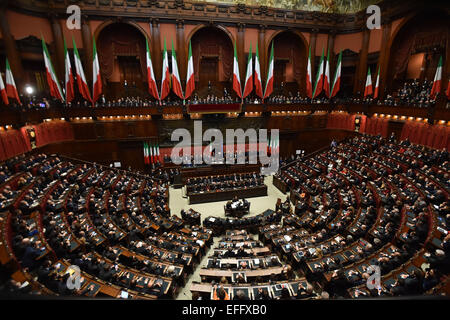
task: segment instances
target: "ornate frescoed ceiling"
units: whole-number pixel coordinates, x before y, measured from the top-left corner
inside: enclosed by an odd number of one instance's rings
[[[250,6],[263,6],[293,10],[316,11],[330,13],[354,13],[364,9],[368,6],[380,2],[380,0],[193,0],[193,2],[208,2],[234,4],[244,4]]]

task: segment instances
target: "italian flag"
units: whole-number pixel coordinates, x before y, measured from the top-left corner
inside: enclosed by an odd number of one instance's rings
[[[58,80],[52,65],[51,61],[45,42],[43,38],[42,39],[42,43],[44,59],[46,71],[46,76],[50,91],[51,96],[56,98],[62,101],[64,101],[64,99],[61,88],[59,84]]]
[[[324,73],[323,75],[324,63],[324,50],[322,50],[322,53],[318,69],[316,79],[313,95],[313,98],[316,98],[321,92],[323,88],[323,81]]]
[[[433,84],[431,91],[430,96],[432,99],[435,99],[436,95],[441,91],[442,75],[442,55],[439,60],[438,66],[436,71],[434,79]]]
[[[250,49],[248,59],[246,74],[245,84],[244,88],[243,97],[241,98],[244,98],[250,94],[253,89],[253,81],[252,62],[252,53],[251,42],[250,45]]]
[[[74,59],[75,67],[77,82],[80,93],[84,99],[88,101],[92,101],[83,68],[79,54],[76,45],[75,41],[73,38]]]
[[[271,139],[270,144],[271,142],[270,150],[271,154],[274,153],[278,153],[279,142],[278,139]]]
[[[168,56],[166,46],[166,41],[164,38],[164,42],[163,61],[162,72],[161,89],[160,100],[162,100],[166,98],[170,91],[170,76],[169,67]]]
[[[144,162],[144,164],[149,164],[149,157],[148,150],[148,146],[146,142],[144,142],[143,145]]]
[[[364,93],[364,97],[365,97],[372,94],[373,92],[372,85],[372,81],[370,68],[369,66],[368,70],[366,82],[365,87]]]
[[[146,55],[147,75],[148,84],[149,92],[154,98],[159,100],[159,95],[153,69],[147,38],[146,39],[146,50],[147,54]]]
[[[156,159],[159,164],[160,161],[160,150],[159,145],[157,142],[156,149]]]
[[[330,97],[330,66],[329,62],[330,58],[330,53],[328,48],[326,64],[325,66],[324,85],[324,90],[327,97]]]
[[[331,90],[331,96],[329,97],[333,97],[336,95],[340,88],[341,71],[342,65],[342,50],[339,55],[334,78]]]
[[[237,93],[238,97],[242,98],[241,83],[240,81],[239,68],[237,57],[236,44],[234,46],[234,50],[233,69],[233,90]]]
[[[157,146],[153,145],[153,151],[152,149],[153,153],[154,163],[155,163],[159,162],[157,160],[157,152],[156,147]]]
[[[380,66],[378,70],[377,77],[374,91],[374,95],[373,97],[374,99],[378,98],[379,92],[379,88],[380,72]]]
[[[263,98],[262,84],[261,77],[260,64],[259,57],[258,42],[256,45],[256,49],[255,68],[255,73],[254,77],[255,87],[255,93],[261,98]]]
[[[275,138],[275,142],[274,147],[275,153],[279,153],[279,138],[277,138],[276,140]]]
[[[273,42],[272,42],[270,59],[267,73],[266,84],[264,94],[264,98],[268,97],[273,91],[273,83],[274,77],[273,79],[274,61],[274,46]]]
[[[102,92],[102,85],[100,71],[98,56],[96,47],[95,38],[93,40],[93,99],[92,103],[95,104]]]
[[[194,68],[192,53],[191,42],[189,42],[189,48],[188,63],[187,67],[186,86],[185,99],[187,99],[191,95],[195,88]]]
[[[306,92],[308,97],[311,98],[313,97],[312,84],[312,77],[311,58],[311,49],[309,46],[309,52],[307,66],[306,85]]]
[[[71,65],[69,54],[67,48],[66,42],[64,37],[65,62],[65,90],[66,100],[67,102],[71,102],[74,98],[74,86],[73,71]]]
[[[5,105],[8,105],[9,103],[7,95],[6,90],[1,74],[0,75],[0,94],[3,101]]]
[[[152,148],[150,145],[151,144],[147,144],[148,151],[149,163],[149,164],[154,162]]]
[[[177,65],[176,56],[176,52],[174,48],[173,41],[172,42],[172,88],[174,92],[180,99],[184,99],[184,96],[182,90],[179,73]]]
[[[19,98],[18,92],[15,83],[14,79],[9,63],[8,59],[6,59],[6,74],[5,78],[6,82],[6,92],[8,97],[16,99],[17,101],[20,105],[22,104]]]

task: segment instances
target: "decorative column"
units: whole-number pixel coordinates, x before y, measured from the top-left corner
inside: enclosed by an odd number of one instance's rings
[[[161,79],[161,67],[162,69],[161,60],[161,54],[162,56],[161,49],[160,33],[159,24],[159,19],[151,19],[150,25],[152,38],[151,44],[152,50],[152,60],[154,72],[156,79]]]
[[[50,14],[50,21],[54,42],[54,55],[55,59],[53,64],[56,70],[55,71],[60,81],[64,79],[64,74],[65,70],[64,65],[64,45],[62,29],[60,23],[56,14]]]
[[[334,43],[336,34],[336,30],[335,29],[331,29],[328,35],[327,42],[327,50],[325,54],[327,54],[329,49],[330,55],[330,77],[333,77],[334,75],[334,71],[335,61],[334,56],[335,58],[334,47]]]
[[[17,86],[20,86],[21,82],[25,80],[24,78],[25,76],[20,57],[16,44],[15,40],[11,34],[9,24],[6,15],[6,9],[5,4],[0,7],[0,30],[2,35],[7,57],[9,61]]]
[[[388,71],[390,53],[389,42],[390,42],[391,28],[392,26],[391,21],[386,18],[382,27],[382,41],[379,60],[378,64],[380,67],[380,79],[379,98],[381,99],[385,97],[385,91],[387,87],[387,80],[389,72]]]
[[[446,51],[445,49],[446,55],[442,58],[445,59],[443,63],[443,71],[442,80],[441,93],[444,94],[447,89],[448,85],[448,81],[450,80],[450,33],[450,27],[447,27],[447,32]]]
[[[356,94],[359,92],[362,93],[364,88],[367,70],[367,62],[368,50],[370,38],[370,29],[363,29],[363,36],[362,40],[360,53],[360,57],[357,69],[357,74],[355,78],[355,83],[353,93]]]
[[[266,26],[264,25],[260,25],[259,27],[258,40],[258,46],[260,63],[261,75],[262,81],[264,81],[266,76],[267,71],[266,70],[266,66],[268,62],[266,57],[270,57],[271,44],[269,42],[266,47],[265,40],[265,36]],[[264,89],[264,82],[263,84],[263,91]]]
[[[177,53],[176,51],[177,57],[177,62],[179,67],[180,79],[181,77],[180,81],[182,81],[181,79],[186,80],[185,78],[186,74],[186,47],[184,33],[184,20],[177,20],[176,29]]]
[[[93,58],[93,38],[88,18],[89,17],[83,14],[82,21],[82,26],[81,26],[83,46],[84,56],[84,67],[86,79],[90,83],[92,83],[92,76],[93,68],[92,70]]]
[[[320,30],[315,28],[311,30],[310,39],[311,57],[311,65],[312,75],[312,79],[315,79],[314,67],[315,63],[315,58],[316,44],[317,34],[319,31]],[[314,87],[314,82],[313,85]]]
[[[244,35],[245,29],[245,24],[239,23],[238,22],[237,42],[236,47],[239,65],[241,83],[245,77],[245,69],[246,65],[245,56]]]

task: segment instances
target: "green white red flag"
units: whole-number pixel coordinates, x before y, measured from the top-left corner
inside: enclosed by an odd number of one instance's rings
[[[333,81],[333,83],[331,89],[331,96],[329,97],[333,97],[336,95],[340,88],[341,71],[342,65],[342,50],[339,55],[337,64],[335,74]]]
[[[268,69],[267,73],[266,84],[264,92],[264,98],[268,97],[273,91],[273,84],[274,76],[273,72],[274,68],[274,45],[272,41],[270,60],[269,58],[269,62]]]
[[[160,150],[158,142],[156,145],[156,159],[159,164],[160,161]]]
[[[373,97],[374,99],[378,98],[379,93],[379,89],[380,73],[380,66],[378,70],[377,77],[374,91],[374,95]]]
[[[5,105],[8,105],[9,103],[7,95],[6,90],[1,74],[0,75],[0,94],[3,101]]]
[[[233,90],[235,91],[239,98],[242,98],[242,92],[240,78],[238,60],[237,61],[236,43],[234,46],[234,50],[233,69]]]
[[[325,65],[324,84],[324,90],[327,97],[330,98],[330,62],[329,64],[330,58],[330,53],[329,48],[328,48],[326,64]]]
[[[173,92],[181,99],[184,99],[184,95],[182,91],[181,83],[177,64],[176,57],[176,52],[174,48],[173,41],[172,42],[172,88]]]
[[[147,75],[149,93],[156,99],[159,100],[159,95],[155,78],[153,68],[152,62],[151,58],[148,44],[148,40],[146,38],[146,50],[147,54],[146,55]]]
[[[308,97],[311,98],[313,97],[312,80],[312,76],[311,57],[311,47],[309,47],[309,52],[307,66],[306,85],[306,92]]]
[[[435,98],[437,94],[441,91],[442,79],[442,56],[440,56],[440,57],[437,69],[435,75],[432,88],[430,93],[430,97],[433,99]]]
[[[242,99],[243,98],[247,97],[252,91],[253,89],[253,72],[252,67],[253,63],[252,62],[252,48],[250,43],[250,51],[249,51],[247,67],[246,72],[246,76],[243,95]]]
[[[161,100],[165,99],[168,95],[170,91],[170,75],[169,68],[168,55],[166,47],[166,41],[164,38],[163,64],[162,67],[161,93],[160,96],[160,100]]]
[[[95,38],[93,40],[93,90],[92,103],[95,104],[102,92],[102,85],[100,71],[98,55],[96,47]]]
[[[69,54],[67,48],[66,42],[64,37],[65,67],[65,84],[64,82],[65,88],[65,94],[66,102],[71,102],[74,98],[74,87],[73,68],[72,70]]]
[[[22,104],[19,98],[18,92],[15,83],[14,79],[9,63],[8,59],[6,57],[6,74],[5,78],[6,84],[6,92],[8,97],[11,98],[16,99],[16,101],[20,104]]]
[[[149,164],[148,148],[147,143],[145,142],[143,142],[143,150],[144,160],[144,164]]]
[[[189,51],[187,69],[186,84],[185,99],[189,98],[195,88],[194,67],[192,52],[191,42],[189,42]]]
[[[314,87],[313,98],[316,98],[322,91],[323,87],[324,67],[324,50],[322,50],[322,53],[318,69],[316,79],[315,85]]]
[[[48,86],[49,84],[50,92],[51,96],[62,101],[64,101],[64,97],[55,72],[45,43],[44,38],[42,38],[42,44],[43,50],[44,60],[46,71],[46,75]]]
[[[76,75],[78,87],[80,93],[84,99],[91,102],[92,101],[83,68],[82,64],[76,45],[75,41],[73,38],[74,59]]]
[[[258,97],[263,98],[262,83],[261,78],[260,61],[259,57],[258,42],[256,45],[256,49],[255,68],[254,80],[255,88],[255,92]]]
[[[368,70],[367,77],[365,85],[364,96],[365,97],[369,95],[372,95],[373,91],[372,84],[372,80],[370,68],[369,66]]]

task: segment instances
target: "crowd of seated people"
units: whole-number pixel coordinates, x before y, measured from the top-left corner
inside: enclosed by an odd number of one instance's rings
[[[250,188],[264,185],[264,177],[258,172],[252,173],[245,173],[229,175],[222,175],[202,177],[191,178],[187,179],[185,184],[186,188],[186,194],[188,195],[201,193],[206,192],[218,192],[228,190],[233,190]]]
[[[351,297],[348,289],[364,285],[369,276],[368,264],[374,264],[380,267],[382,277],[387,281],[379,289],[364,293],[358,289],[356,295],[364,296],[423,294],[433,288],[432,286],[445,280],[450,270],[450,260],[448,226],[449,215],[448,198],[448,153],[444,150],[434,150],[412,144],[408,141],[396,142],[394,138],[384,139],[380,137],[358,136],[333,147],[308,159],[301,159],[280,171],[275,177],[288,186],[294,200],[296,217],[291,213],[279,211],[284,216],[282,224],[268,226],[260,228],[260,235],[280,252],[284,254],[311,279],[324,284],[324,290],[332,297]],[[406,269],[405,265],[411,268],[390,284],[391,274]],[[414,289],[405,289],[405,283],[415,282]],[[425,273],[428,278],[425,282]]]
[[[185,225],[181,219],[172,217],[168,208],[168,180],[160,180],[155,176],[168,177],[161,172],[155,172],[154,176],[137,174],[129,171],[116,170],[93,164],[76,164],[56,156],[37,154],[18,156],[5,162],[0,169],[3,182],[0,186],[0,194],[2,198],[2,236],[9,245],[10,258],[16,261],[21,271],[28,275],[30,280],[37,276],[39,287],[46,293],[65,295],[94,294],[93,283],[98,286],[101,280],[109,285],[116,285],[140,297],[173,297],[178,285],[183,285],[187,273],[192,271],[193,260],[199,260],[205,249],[211,242],[211,231],[198,226],[194,231],[177,231]],[[86,288],[68,289],[66,284],[69,274],[60,270],[64,264],[80,267]],[[9,291],[16,287],[10,280],[0,285]],[[24,293],[23,287],[15,293]],[[34,286],[32,292],[40,292]]]
[[[22,272],[29,275],[29,285],[18,284],[16,280],[6,279],[0,286],[7,292],[36,294],[38,285],[52,293],[63,295],[95,295],[99,282],[114,285],[142,297],[169,297],[168,288],[184,285],[186,274],[192,272],[193,260],[198,261],[211,243],[213,229],[218,234],[228,229],[257,230],[261,241],[254,240],[243,232],[227,232],[210,259],[210,269],[238,271],[221,284],[222,289],[230,289],[230,297],[238,299],[263,297],[256,285],[268,286],[269,298],[286,299],[318,295],[325,297],[399,296],[432,293],[447,281],[450,270],[450,211],[448,200],[450,162],[448,151],[431,149],[395,139],[360,135],[335,144],[329,149],[308,157],[298,157],[294,162],[286,161],[287,165],[274,177],[287,185],[294,207],[287,200],[261,215],[241,219],[207,217],[202,225],[186,231],[182,220],[171,215],[167,205],[170,174],[158,169],[149,176],[82,162],[78,163],[53,155],[38,154],[17,156],[4,162],[0,167],[0,196],[2,236],[10,254]],[[194,187],[197,181],[202,185],[264,180],[258,173],[190,179],[189,184]],[[65,285],[70,275],[60,270],[65,265],[77,265],[83,273],[83,288],[71,289]],[[379,266],[382,283],[377,289],[366,288],[371,266]],[[275,268],[283,265],[281,274],[253,281],[251,272]],[[314,290],[291,283],[293,269],[315,286]],[[233,291],[237,285],[255,285],[253,293]]]
[[[421,83],[416,79],[411,82],[405,82],[402,87],[398,89],[398,91],[391,95],[389,93],[384,100],[378,102],[378,104],[382,104],[391,106],[410,105],[423,108],[427,108],[435,103],[435,99],[430,98],[430,94],[433,82],[426,80],[422,83]]]
[[[278,213],[272,210],[268,210],[265,212],[251,217],[233,218],[234,217],[220,218],[211,216],[207,217],[203,220],[203,225],[204,227],[212,229],[216,235],[222,234],[225,230],[234,229],[239,229],[256,230],[259,226],[270,223],[275,222],[280,222],[281,217]]]
[[[433,82],[426,80],[421,83],[416,79],[404,82],[402,87],[392,94],[387,94],[384,99],[375,99],[371,96],[363,97],[360,94],[356,96],[344,96],[334,97],[330,99],[323,95],[313,99],[301,96],[299,90],[294,94],[290,91],[285,94],[274,94],[264,100],[261,99],[254,94],[251,94],[242,100],[239,97],[230,95],[225,87],[222,96],[217,96],[210,92],[205,97],[199,97],[196,92],[188,99],[184,101],[178,97],[170,96],[165,99],[160,101],[151,97],[129,96],[122,97],[114,100],[107,100],[103,94],[94,105],[97,107],[161,107],[175,105],[206,104],[230,104],[235,103],[256,104],[268,103],[271,104],[326,104],[330,103],[337,104],[348,103],[369,104],[376,103],[380,105],[398,106],[405,105],[427,108],[435,103],[435,99],[430,98],[430,93]],[[35,96],[26,98],[22,94],[21,99],[22,105],[15,101],[11,101],[8,107],[15,109],[30,110],[34,109],[36,110],[47,109],[52,106],[59,107],[90,107],[92,103],[82,98],[75,98],[74,100],[63,105],[59,100],[52,98],[39,97]]]

